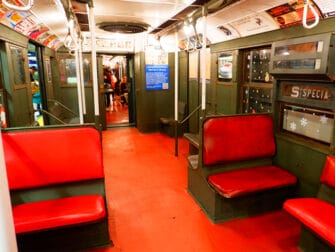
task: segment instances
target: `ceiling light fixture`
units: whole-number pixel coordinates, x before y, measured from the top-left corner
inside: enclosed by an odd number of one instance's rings
[[[142,23],[122,22],[104,22],[99,24],[98,23],[98,27],[103,30],[106,31],[116,33],[130,34],[146,32],[148,30],[149,26],[149,25]]]

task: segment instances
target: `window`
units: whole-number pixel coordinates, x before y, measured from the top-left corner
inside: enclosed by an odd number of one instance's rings
[[[60,81],[63,86],[65,85],[67,86],[76,85],[78,81],[77,80],[76,66],[76,62],[74,58],[71,58],[67,56],[60,56],[58,64],[59,64],[60,77]],[[90,62],[87,58],[84,58],[83,61],[84,84],[85,86],[90,84],[91,82],[91,75]]]
[[[270,72],[277,77],[281,78],[281,76],[290,77],[290,79],[306,78],[308,79],[317,77],[319,79],[321,76],[326,79],[334,79],[334,69],[335,64],[333,60],[334,50],[334,35],[330,33],[322,34],[307,36],[301,38],[297,38],[281,41],[274,42],[272,46],[272,50],[270,68]],[[306,74],[311,76],[307,78]]]
[[[13,75],[14,77],[14,81],[15,85],[22,85],[26,84],[25,71],[25,64],[24,66],[25,59],[23,49],[15,46],[11,46],[10,48],[12,64],[14,73]]]
[[[282,106],[282,130],[298,135],[310,138],[325,143],[330,144],[332,139],[333,128],[334,122],[334,113],[324,110],[320,110],[309,108],[293,105],[286,105],[286,104]]]

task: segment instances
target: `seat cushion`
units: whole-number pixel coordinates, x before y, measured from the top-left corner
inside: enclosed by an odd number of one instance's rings
[[[86,195],[84,196],[75,196],[57,199],[47,200],[35,202],[20,204],[13,207],[13,214],[15,229],[16,233],[22,233],[48,229],[77,224],[96,221],[106,217],[106,211],[104,202],[104,198],[100,195]]]
[[[297,182],[297,178],[293,175],[286,171],[278,167],[274,166],[263,166],[257,167],[229,171],[211,175],[207,178],[210,185],[221,195],[226,198],[231,198],[273,188],[278,188],[293,185]]]
[[[335,246],[335,220],[334,216],[335,210],[335,206],[327,202],[317,198],[300,198],[296,199],[290,199],[285,201],[283,207],[285,210],[297,219],[309,229],[325,240],[333,246]]]

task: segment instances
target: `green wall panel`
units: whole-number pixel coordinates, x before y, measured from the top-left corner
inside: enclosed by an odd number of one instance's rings
[[[173,116],[174,106],[174,54],[172,53],[169,54],[169,72],[170,84],[168,90],[146,90],[145,67],[145,54],[146,53],[142,52],[135,55],[135,72],[136,94],[136,103],[137,119],[136,123],[137,127],[141,132],[145,133],[154,132],[158,131],[160,126],[159,121],[159,117],[166,117]]]
[[[298,196],[310,197],[315,196],[319,186],[319,181],[322,170],[327,152],[327,150],[319,149],[315,148],[311,148],[311,145],[289,139],[286,137],[277,137],[277,154],[275,159],[275,163],[280,166],[288,170],[297,176],[299,180]]]

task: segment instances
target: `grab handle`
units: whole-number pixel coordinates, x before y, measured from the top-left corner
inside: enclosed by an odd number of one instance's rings
[[[304,0],[303,18],[302,21],[304,27],[308,29],[310,29],[316,26],[319,22],[319,16],[317,12],[310,2],[309,0]],[[307,24],[307,16],[308,8],[310,9],[313,14],[315,18],[314,23],[310,24]]]
[[[17,6],[19,5],[12,4],[8,2],[6,1],[8,0],[2,0],[2,3],[7,7],[13,10],[22,11],[26,11],[30,10],[33,6],[34,4],[34,0],[29,0],[27,5]]]

